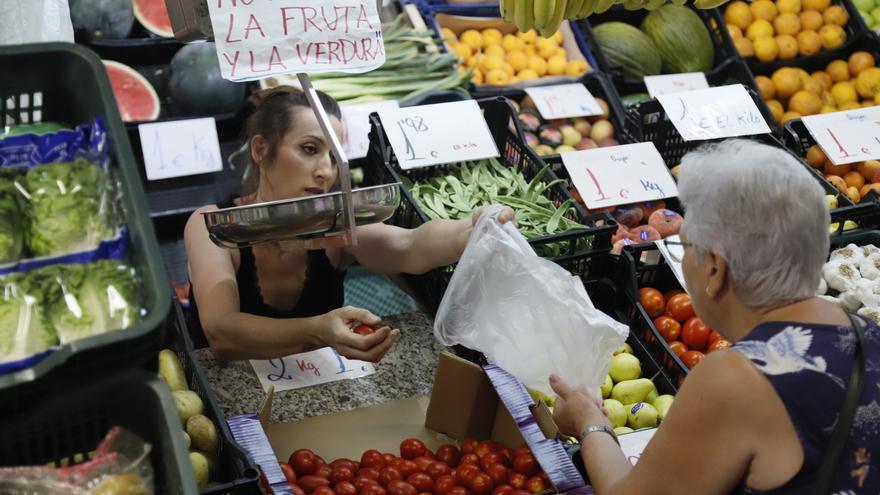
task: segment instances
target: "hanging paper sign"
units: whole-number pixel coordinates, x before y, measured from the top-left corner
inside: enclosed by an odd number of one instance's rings
[[[600,115],[604,112],[594,97],[584,85],[579,83],[524,88],[525,92],[532,98],[538,111],[544,119],[549,120],[587,116]]]
[[[880,159],[880,106],[802,117],[802,121],[814,139],[820,146],[830,161],[835,164],[845,164],[872,159]]]
[[[216,128],[215,119],[210,118],[190,119],[144,124],[138,126],[145,168],[145,174],[149,181],[221,171],[223,167]]]
[[[365,72],[381,66],[386,59],[380,19],[375,1],[355,0],[207,0],[209,9],[221,71],[224,78],[235,81],[247,81],[284,73]]]
[[[683,289],[687,292],[686,284],[681,263],[679,260],[683,259],[684,253],[683,246],[676,244],[667,245],[666,240],[671,241],[680,242],[680,238],[678,234],[667,237],[666,239],[655,241],[655,244],[666,262],[670,267],[674,275]],[[675,250],[676,256],[670,256],[670,250]]]
[[[270,386],[274,386],[276,391],[280,391],[306,387],[318,384],[341,380],[358,378],[376,373],[373,363],[348,359],[342,356],[332,347],[326,347],[317,350],[288,356],[276,359],[262,360],[251,360],[251,364],[255,371],[264,391],[268,391]]]
[[[644,82],[650,96],[655,99],[659,95],[685,92],[710,88],[703,72],[694,72],[692,73],[684,73],[649,76],[644,76]]]
[[[396,100],[385,100],[387,101],[372,102],[359,104],[341,105],[345,139],[345,154],[350,160],[364,158],[367,154],[369,143],[369,135],[370,129],[369,114],[384,109],[396,109],[400,107]]]
[[[663,107],[669,118],[685,141],[706,140],[747,135],[766,134],[771,132],[753,99],[741,84],[737,84],[681,93],[658,95],[657,99]]]

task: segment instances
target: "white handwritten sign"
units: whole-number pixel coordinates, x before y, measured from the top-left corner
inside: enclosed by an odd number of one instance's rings
[[[382,66],[386,58],[381,26],[376,1],[362,0],[208,0],[218,56],[223,77],[235,81],[246,81],[284,73],[314,73],[336,71],[360,73]]]
[[[573,83],[567,84],[524,88],[525,92],[531,97],[542,117],[548,120],[586,116],[600,115],[604,112],[593,96],[583,84]]]
[[[650,96],[655,99],[658,95],[678,93],[710,88],[703,72],[694,72],[692,73],[684,73],[649,76],[644,76],[644,82]]]
[[[654,241],[660,253],[670,268],[683,289],[687,292],[686,284],[681,263],[679,260],[683,258],[684,251],[683,246],[677,245],[666,246],[666,241],[676,242],[680,242],[680,238],[678,234],[667,237],[666,239]],[[677,258],[670,255],[669,249],[674,250],[677,254]]]
[[[562,153],[561,158],[575,186],[588,208],[594,209],[624,204],[668,198],[677,196],[677,187],[666,165],[653,143],[648,142]]]
[[[880,158],[880,107],[874,106],[866,108],[803,117],[802,119],[807,129],[831,161],[835,164],[844,164]]]
[[[341,108],[345,139],[345,153],[349,159],[357,159],[364,158],[367,154],[369,143],[369,135],[370,129],[369,114],[384,109],[399,109],[398,101],[392,100],[382,101],[357,104],[342,105]]]
[[[748,135],[766,134],[771,132],[758,108],[749,94],[741,84],[737,84],[681,93],[658,95],[657,99],[663,107],[669,118],[685,141],[702,140]]]
[[[648,429],[641,430],[620,435],[618,439],[620,443],[620,447],[630,464],[634,466],[638,461],[642,452],[657,431],[656,427]]]
[[[138,126],[147,180],[156,180],[221,171],[223,167],[214,118],[200,118],[156,123],[142,124]]]
[[[270,386],[274,386],[276,391],[280,391],[301,388],[323,383],[341,380],[358,378],[375,373],[374,364],[367,362],[348,359],[339,355],[337,351],[331,347],[325,347],[317,350],[276,359],[262,360],[251,360],[251,364],[255,371],[264,391],[268,391]]]
[[[391,145],[396,155],[401,169],[405,170],[433,165],[495,157],[500,154],[476,100],[468,100],[464,101],[394,109],[380,110],[379,114]]]

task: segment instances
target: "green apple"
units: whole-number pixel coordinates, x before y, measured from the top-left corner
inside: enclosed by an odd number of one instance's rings
[[[853,0],[853,3],[859,11],[870,12],[875,6],[874,0]]]
[[[643,402],[639,402],[631,407],[628,412],[627,426],[636,429],[656,427],[658,422],[658,413],[655,407]]]
[[[608,420],[612,423],[612,427],[616,428],[627,424],[627,411],[622,403],[614,399],[607,399],[603,401],[604,408],[608,411]]]
[[[613,352],[613,356],[614,354],[615,356],[619,354],[624,353],[632,354],[632,350],[631,346],[627,343],[623,343],[625,344]]]
[[[610,375],[606,375],[605,380],[600,388],[601,394],[603,399],[610,397],[610,395],[614,385]]]
[[[672,404],[675,397],[669,394],[665,394],[656,398],[651,404],[657,409],[659,419],[662,420],[665,418],[668,413],[668,411]]]
[[[641,375],[641,365],[639,360],[634,355],[627,353],[621,353],[612,357],[609,370],[609,374],[614,382],[617,383],[622,381],[638,379]]]
[[[646,398],[655,388],[654,384],[647,378],[623,381],[616,384],[612,390],[611,394],[611,398],[619,401],[624,404],[631,404],[646,401]]]
[[[634,431],[633,429],[625,426],[621,426],[613,429],[614,433],[619,436],[625,434],[630,433]]]

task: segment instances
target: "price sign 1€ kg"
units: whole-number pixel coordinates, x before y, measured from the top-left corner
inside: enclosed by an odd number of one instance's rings
[[[802,121],[814,139],[821,147],[830,161],[835,164],[845,164],[874,159],[880,159],[880,106],[803,117]]]
[[[598,115],[604,113],[597,101],[585,86],[579,83],[568,84],[525,88],[525,92],[531,97],[537,109],[543,118],[548,120]]]
[[[677,187],[665,163],[653,143],[649,142],[561,153],[563,163],[580,195],[589,209],[595,209],[618,205],[668,198],[677,196]]]
[[[499,152],[491,133],[477,103],[472,100],[395,109],[380,109],[379,113],[384,129],[396,156],[401,169],[406,170],[428,166],[494,157],[499,156]]]
[[[156,180],[221,171],[223,167],[214,117],[143,124],[138,126],[147,180]]]
[[[663,107],[668,117],[685,141],[704,140],[758,134],[766,134],[771,132],[759,109],[750,95],[741,84],[685,92],[659,95],[657,99]]]

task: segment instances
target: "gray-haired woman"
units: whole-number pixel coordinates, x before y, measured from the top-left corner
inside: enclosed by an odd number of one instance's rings
[[[554,416],[562,431],[581,437],[582,457],[597,494],[811,493],[845,399],[859,341],[849,316],[836,304],[814,297],[829,247],[828,228],[829,214],[821,187],[805,168],[784,151],[748,140],[730,140],[689,153],[683,160],[678,190],[687,215],[682,229],[683,271],[696,314],[735,345],[712,353],[690,372],[669,412],[634,467],[629,464],[619,448],[600,403],[591,394],[552,375],[550,383],[559,396]],[[853,423],[841,455],[830,463],[832,494],[880,493],[880,474],[877,464],[880,445],[880,334],[874,322],[866,322],[864,333],[865,376]]]

